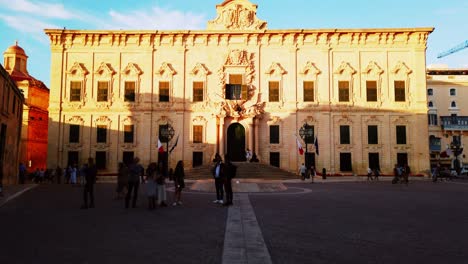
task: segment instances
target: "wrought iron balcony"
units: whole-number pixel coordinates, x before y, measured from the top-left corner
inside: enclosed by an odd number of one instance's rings
[[[468,131],[468,116],[442,116],[440,117],[441,121],[441,125],[443,130],[455,130]]]

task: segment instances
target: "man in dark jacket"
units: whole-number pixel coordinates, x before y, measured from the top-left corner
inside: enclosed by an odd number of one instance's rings
[[[236,175],[237,167],[233,164],[232,163],[229,156],[227,155],[225,156],[224,175],[224,187],[226,195],[226,200],[224,204],[222,205],[227,206],[233,205],[233,197],[232,184],[232,180]]]
[[[94,185],[96,181],[97,173],[97,169],[95,164],[93,158],[89,158],[88,161],[88,166],[87,168],[83,195],[84,203],[81,208],[82,209],[94,208]],[[88,205],[88,195],[89,193],[90,202],[88,207]]]
[[[213,166],[212,173],[215,181],[216,195],[216,199],[212,202],[215,203],[223,204],[223,198],[224,194],[223,190],[224,172],[224,164],[222,161],[220,156],[217,156],[214,161],[215,163],[214,168]]]
[[[139,158],[135,157],[133,161],[129,166],[128,169],[129,173],[128,184],[128,191],[125,198],[125,208],[128,208],[131,197],[132,190],[133,190],[133,194],[132,205],[133,208],[136,208],[136,205],[140,180],[140,176],[143,176],[144,172],[144,168],[139,164]]]

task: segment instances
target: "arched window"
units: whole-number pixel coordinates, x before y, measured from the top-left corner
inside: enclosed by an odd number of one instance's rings
[[[451,102],[451,107],[454,108],[458,107],[456,106],[456,102],[454,101]]]
[[[433,107],[433,102],[431,100],[428,104],[428,107]]]

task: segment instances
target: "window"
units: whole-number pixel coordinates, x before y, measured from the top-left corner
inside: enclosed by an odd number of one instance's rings
[[[340,153],[340,171],[345,172],[351,172],[352,170],[351,153]]]
[[[339,102],[349,102],[349,81],[340,81],[338,82],[339,90]]]
[[[102,170],[106,169],[106,163],[107,163],[106,159],[107,153],[104,151],[96,151],[96,167],[98,170]]]
[[[134,141],[134,125],[124,125],[124,143],[133,143]]]
[[[452,101],[451,104],[451,108],[456,108],[457,106],[455,101]]]
[[[127,81],[126,83],[125,81],[124,101],[127,102],[135,102],[135,89],[136,83],[134,82]]]
[[[368,144],[378,144],[378,126],[374,125],[370,125],[369,127],[368,125]]]
[[[133,162],[134,158],[134,152],[132,151],[125,151],[124,150],[122,159],[125,164],[129,165]]]
[[[169,82],[159,82],[159,101],[162,102],[169,102]]]
[[[233,74],[229,76],[229,82],[225,87],[225,99],[232,100],[246,100],[248,99],[247,92],[247,87],[246,85],[242,85],[242,75]]]
[[[78,125],[70,125],[69,136],[69,143],[79,143],[80,131],[80,126]]]
[[[98,82],[97,100],[99,102],[104,102],[108,101],[108,92],[109,82]]]
[[[280,153],[278,152],[270,152],[270,165],[274,166],[275,167],[280,167]]]
[[[455,88],[451,88],[450,91],[450,96],[456,96],[456,89]]]
[[[204,83],[202,82],[193,82],[193,102],[202,102],[204,100],[203,95],[203,89]]]
[[[437,114],[428,114],[428,124],[431,125],[437,126],[438,124],[438,119]]]
[[[433,94],[433,89],[431,88],[430,87],[427,91],[428,96],[432,96]]]
[[[406,98],[405,93],[405,81],[394,81],[394,85],[395,99],[396,102],[405,102]]]
[[[433,102],[431,100],[428,104],[428,107],[433,107]]]
[[[194,125],[193,128],[193,143],[202,143],[203,141],[203,126],[198,125]]]
[[[314,82],[312,81],[304,81],[303,85],[304,93],[304,102],[313,102],[314,100]]]
[[[406,144],[406,126],[396,126],[396,136],[397,144]]]
[[[380,170],[380,168],[379,153],[368,153],[369,164],[369,168],[373,169],[371,170],[378,169]]]
[[[81,85],[82,83],[78,81],[72,81],[70,84],[70,101],[73,102],[77,101],[81,101]]]
[[[107,141],[107,126],[103,125],[98,125],[97,127],[97,131],[96,136],[97,134],[96,141],[98,143],[106,143]]]
[[[340,126],[340,144],[350,144],[350,127],[347,125],[342,125],[344,126]]]
[[[279,132],[280,134],[279,126],[277,125],[271,125],[270,128],[270,144],[279,144]]]
[[[269,102],[279,102],[279,82],[275,81],[270,81],[269,84]]]
[[[366,81],[367,100],[369,102],[376,102],[377,100],[377,81]]]
[[[203,165],[203,152],[193,152],[193,166],[194,168],[199,166]]]

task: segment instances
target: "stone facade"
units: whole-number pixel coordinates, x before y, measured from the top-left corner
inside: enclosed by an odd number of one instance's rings
[[[383,173],[392,173],[393,164],[408,162],[415,173],[429,168],[425,58],[427,38],[434,28],[268,30],[266,22],[256,18],[256,6],[246,0],[228,0],[217,6],[218,17],[208,22],[207,30],[154,31],[150,30],[132,31],[128,30],[110,31],[46,29],[51,45],[51,83],[48,166],[83,162],[90,156],[100,160],[103,172],[116,172],[118,162],[132,155],[140,157],[144,165],[158,159],[158,138],[162,138],[159,131],[167,124],[174,128],[175,134],[169,145],[177,144],[170,156],[170,164],[174,165],[177,160],[184,160],[187,168],[210,163],[216,153],[229,153],[234,160],[243,160],[242,151],[248,148],[254,152],[261,162],[295,172],[304,159],[297,151],[296,136],[303,125],[315,135],[307,139],[307,162],[336,174],[365,173],[367,166],[380,167]],[[319,155],[315,154],[315,137],[319,147]]]
[[[427,71],[428,106],[429,136],[431,161],[432,165],[439,163],[443,166],[455,167],[454,162],[457,158],[460,165],[468,163],[468,160],[463,151],[456,158],[454,154],[458,150],[463,149],[464,145],[468,144],[468,109],[466,106],[466,98],[468,98],[468,69],[430,68]]]
[[[2,65],[0,65],[0,112],[1,110],[0,119],[0,183],[7,184],[13,184],[18,183],[18,175],[21,131],[22,115],[24,99],[23,95]]]

